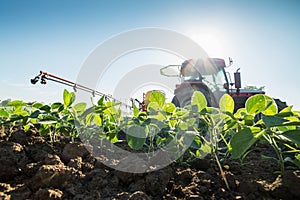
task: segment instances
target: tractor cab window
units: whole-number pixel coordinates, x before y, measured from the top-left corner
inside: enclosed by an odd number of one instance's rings
[[[225,70],[220,68],[215,74],[211,74],[209,75],[203,76],[203,81],[210,89],[216,98],[217,102],[219,102],[219,101],[223,94],[224,94],[227,92],[225,87],[224,86],[225,83],[227,83],[224,72],[224,71]]]
[[[190,81],[202,81],[202,77],[203,78],[199,70],[195,66],[195,62],[192,60],[187,60],[182,64],[181,68],[180,73],[182,80],[183,81],[185,82]]]

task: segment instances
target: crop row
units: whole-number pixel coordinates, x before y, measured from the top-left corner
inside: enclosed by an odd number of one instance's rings
[[[144,151],[151,152],[157,149],[167,147],[172,143],[172,148],[186,149],[190,159],[202,157],[207,154],[214,154],[218,162],[218,157],[223,160],[229,157],[242,161],[256,143],[265,143],[272,146],[276,152],[278,162],[283,173],[286,162],[292,163],[296,167],[300,167],[300,111],[294,111],[291,105],[278,113],[277,107],[273,99],[263,94],[253,96],[247,100],[245,107],[234,113],[234,100],[226,93],[219,102],[219,108],[208,107],[204,95],[200,92],[195,92],[192,97],[191,105],[181,108],[177,108],[171,103],[166,103],[164,95],[159,92],[152,92],[146,112],[134,107],[131,115],[123,115],[119,104],[108,101],[103,97],[88,108],[86,103],[75,103],[75,93],[64,90],[62,103],[58,102],[49,105],[36,102],[27,103],[20,100],[0,102],[0,126],[12,127],[21,124],[25,131],[34,128],[38,128],[41,135],[49,135],[52,143],[60,135],[70,136],[72,139],[79,138],[83,140],[107,140],[113,143],[125,142],[134,151]]]

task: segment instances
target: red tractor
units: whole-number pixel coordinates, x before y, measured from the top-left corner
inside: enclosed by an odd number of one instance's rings
[[[225,71],[226,65],[224,60],[219,58],[207,58],[205,59],[198,59],[196,60],[192,59],[184,61],[181,65],[170,65],[165,67],[160,70],[161,74],[170,77],[180,77],[181,83],[176,85],[172,102],[178,107],[183,107],[190,104],[192,95],[194,91],[199,91],[203,93],[206,98],[208,106],[214,107],[218,107],[218,103],[223,94],[227,93],[233,97],[235,104],[235,111],[240,108],[245,106],[245,103],[248,98],[256,94],[264,94],[265,92],[261,90],[249,90],[241,89],[241,79],[240,72],[236,71],[234,74],[234,83],[232,83],[228,72]],[[285,102],[282,102],[278,99],[274,99],[277,104],[279,110],[280,110],[287,106]],[[232,63],[232,60],[229,58],[229,67]]]

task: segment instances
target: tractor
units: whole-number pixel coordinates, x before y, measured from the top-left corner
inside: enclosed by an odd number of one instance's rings
[[[249,90],[241,89],[241,77],[239,69],[234,73],[234,82],[232,83],[229,73],[224,70],[231,65],[233,60],[229,59],[229,64],[227,67],[224,60],[219,58],[208,58],[204,59],[192,59],[184,61],[181,65],[170,65],[160,69],[160,74],[169,77],[180,77],[181,83],[176,85],[172,102],[176,107],[184,107],[191,104],[191,98],[195,90],[203,93],[207,101],[207,106],[212,107],[218,107],[218,103],[221,97],[227,93],[233,97],[235,104],[234,110],[236,111],[240,108],[245,107],[245,103],[248,98],[256,94],[264,94],[265,92],[261,90]],[[46,80],[52,81],[72,87],[73,87],[75,91],[78,89],[97,95],[104,96],[114,102],[118,102],[126,107],[133,108],[133,103],[138,102],[140,110],[146,111],[150,96],[153,90],[145,93],[142,102],[132,98],[132,106],[129,105],[101,92],[51,74],[41,71],[35,78],[31,79],[31,83],[35,84],[40,80],[42,84],[47,84]],[[286,104],[278,99],[274,99],[277,105],[279,111],[288,106]]]
[[[190,59],[183,62],[182,65],[171,65],[164,67],[160,70],[160,73],[165,76],[172,77],[180,77],[181,83],[176,85],[176,87],[172,101],[173,104],[178,107],[183,107],[190,104],[192,95],[194,91],[198,91],[202,92],[205,97],[207,101],[207,105],[211,107],[218,107],[218,103],[221,97],[226,93],[230,95],[233,99],[235,103],[235,107],[234,110],[236,111],[240,108],[245,107],[245,103],[248,98],[254,95],[259,94],[265,94],[265,92],[261,90],[249,90],[241,89],[241,77],[239,69],[234,73],[234,82],[231,82],[230,74],[224,70],[225,68],[230,66],[233,62],[231,58],[229,58],[229,64],[230,65],[226,66],[224,59],[216,58],[207,58],[203,59]],[[282,102],[278,99],[274,99],[277,105],[279,111],[287,106],[285,102]]]

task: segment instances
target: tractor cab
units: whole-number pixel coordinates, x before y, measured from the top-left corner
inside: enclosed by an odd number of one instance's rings
[[[161,74],[170,77],[179,77],[181,81],[179,85],[178,83],[174,92],[174,97],[172,102],[179,107],[183,107],[186,105],[190,104],[190,100],[193,92],[196,91],[201,91],[205,96],[209,107],[210,106],[217,107],[220,99],[222,95],[229,92],[229,83],[224,68],[226,67],[224,59],[214,58],[207,58],[205,59],[190,59],[183,62],[182,65],[170,65],[163,68],[160,71]]]

